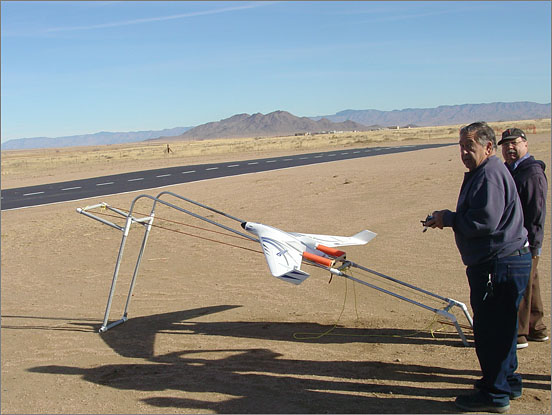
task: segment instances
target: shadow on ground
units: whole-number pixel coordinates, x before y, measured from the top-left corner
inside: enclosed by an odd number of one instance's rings
[[[142,399],[145,403],[154,407],[212,411],[219,413],[456,413],[452,400],[459,392],[459,388],[471,390],[473,382],[479,375],[478,371],[375,361],[323,361],[283,359],[282,355],[269,349],[250,348],[240,349],[227,348],[212,350],[199,349],[182,351],[155,356],[153,349],[156,334],[161,332],[184,336],[195,335],[218,335],[230,338],[225,344],[232,344],[231,337],[257,338],[278,341],[313,341],[321,343],[343,343],[355,341],[381,343],[426,344],[433,341],[445,345],[464,347],[456,334],[436,340],[424,332],[410,338],[404,330],[338,328],[340,336],[324,336],[313,340],[296,340],[293,336],[298,333],[324,333],[328,327],[307,323],[192,322],[191,319],[240,307],[233,305],[223,305],[181,311],[131,319],[123,325],[100,335],[106,344],[123,357],[147,359],[145,363],[111,364],[88,368],[50,365],[31,368],[30,372],[79,376],[88,382],[123,390],[167,392],[167,396],[158,396]],[[227,395],[220,401],[191,399],[170,396],[171,390],[189,393],[210,393]],[[551,380],[539,375],[524,375],[526,388],[548,389],[550,385],[540,384]],[[84,321],[73,323],[78,331],[88,326],[87,331],[96,331],[100,326]],[[434,384],[445,385],[435,389]]]

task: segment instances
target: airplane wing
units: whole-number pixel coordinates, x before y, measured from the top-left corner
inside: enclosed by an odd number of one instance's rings
[[[303,250],[299,243],[292,241],[283,241],[264,236],[260,236],[260,241],[267,261],[272,274],[275,276],[279,276],[294,269],[298,269],[301,263]]]
[[[366,230],[364,230],[350,237],[327,235],[307,234],[299,233],[289,233],[295,236],[309,247],[311,246],[315,248],[309,239],[317,243],[331,248],[336,247],[356,245],[363,245],[367,243],[371,240],[376,237],[376,233]]]
[[[285,281],[298,285],[307,278],[309,274],[300,270],[302,259],[303,245],[295,241],[286,241],[276,240],[270,237],[266,237],[260,236],[260,241],[270,270],[272,275]]]
[[[274,276],[288,282],[298,285],[307,278],[309,274],[300,270],[305,246],[295,238],[280,230],[269,226],[257,224],[251,224],[248,230],[252,231],[258,236],[271,273]]]

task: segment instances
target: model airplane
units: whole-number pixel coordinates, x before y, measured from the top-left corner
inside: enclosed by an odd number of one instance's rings
[[[261,244],[272,275],[283,280],[297,285],[304,281],[310,274],[300,269],[303,259],[331,268],[336,261],[345,259],[345,252],[335,249],[337,247],[366,244],[377,235],[369,230],[364,230],[350,237],[308,234],[286,232],[270,226],[252,222],[241,222],[242,228],[258,237]]]

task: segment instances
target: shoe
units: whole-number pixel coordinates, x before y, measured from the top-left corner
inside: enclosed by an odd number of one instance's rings
[[[520,349],[527,348],[529,345],[525,336],[518,336],[517,341],[517,349]]]
[[[536,331],[531,333],[527,336],[527,340],[539,342],[543,342],[548,340],[549,338],[546,334],[546,330],[542,330],[540,331]]]
[[[515,390],[517,391],[512,390],[509,395],[510,400],[515,400],[521,398],[522,394],[522,391],[520,390]],[[479,390],[481,390],[483,387],[483,379],[481,378],[476,381],[474,385],[474,389]]]
[[[455,401],[455,405],[459,408],[465,411],[470,412],[485,412],[502,413],[506,412],[511,408],[509,403],[504,404],[500,404],[492,402],[490,398],[479,391],[473,394],[469,395],[462,395],[457,397]]]

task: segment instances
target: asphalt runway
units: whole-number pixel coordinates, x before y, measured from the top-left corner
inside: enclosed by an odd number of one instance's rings
[[[375,147],[311,153],[297,155],[209,164],[192,165],[150,170],[48,184],[1,190],[1,210],[8,210],[83,199],[95,197],[156,188],[203,180],[282,169],[315,164],[374,156],[450,146],[455,143],[439,144],[408,145],[392,147]]]

